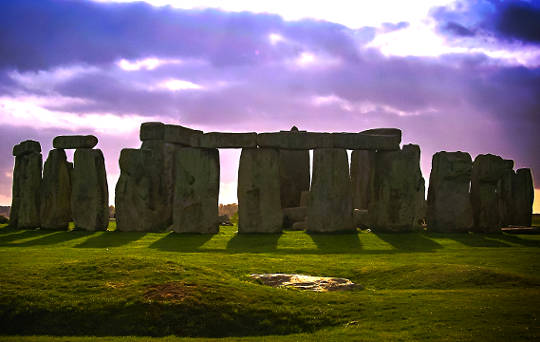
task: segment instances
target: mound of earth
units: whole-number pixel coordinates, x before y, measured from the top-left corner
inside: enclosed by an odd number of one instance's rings
[[[276,274],[251,274],[250,277],[265,285],[276,287],[290,287],[298,289],[319,292],[352,290],[353,289],[362,288],[361,286],[356,284],[345,278],[326,277],[295,274],[284,274],[278,273]]]

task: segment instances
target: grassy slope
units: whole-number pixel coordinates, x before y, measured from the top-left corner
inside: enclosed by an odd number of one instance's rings
[[[384,234],[309,235],[302,232],[286,232],[281,235],[236,235],[234,227],[222,227],[222,232],[213,236],[144,233],[19,231],[2,228],[0,234],[0,330],[3,334],[77,336],[69,341],[91,341],[93,335],[201,336],[246,336],[242,340],[261,341],[256,335],[271,335],[267,340],[364,340],[368,341],[421,340],[447,341],[466,340],[540,340],[540,235]],[[312,293],[265,287],[248,280],[248,273],[287,272],[346,277],[365,286],[364,290],[342,293]],[[28,336],[25,341],[47,341],[50,336]],[[143,340],[148,338],[109,337],[110,341]],[[21,336],[2,336],[1,340],[20,341]],[[162,337],[156,341],[174,341],[175,337]]]

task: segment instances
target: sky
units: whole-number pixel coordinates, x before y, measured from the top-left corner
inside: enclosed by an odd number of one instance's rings
[[[440,151],[468,151],[473,158],[480,154],[491,153],[515,161],[515,168],[532,167],[536,187],[534,212],[540,211],[540,2],[484,0],[470,1],[293,1],[166,1],[14,0],[0,2],[0,205],[10,205],[13,163],[12,146],[26,139],[40,140],[45,159],[55,136],[70,134],[95,134],[105,155],[111,203],[119,174],[118,159],[121,148],[139,148],[138,130],[141,122],[160,121],[208,131],[264,132],[290,129],[294,125],[308,131],[355,132],[378,127],[397,127],[403,130],[403,142],[421,145],[421,167],[427,186],[433,153]],[[220,203],[236,203],[236,179],[240,150],[221,150]]]

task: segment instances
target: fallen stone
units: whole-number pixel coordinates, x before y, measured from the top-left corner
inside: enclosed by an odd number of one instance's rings
[[[153,140],[163,140],[165,132],[165,124],[158,122],[146,122],[141,124],[140,129],[140,141]]]
[[[307,222],[305,221],[301,221],[299,222],[294,222],[292,225],[291,230],[299,231],[306,230],[307,228]]]
[[[375,156],[375,151],[363,150],[353,150],[351,156],[351,169],[350,173],[352,185],[353,199],[353,208],[358,209],[367,209],[368,207],[370,195],[370,185],[374,170]]]
[[[14,146],[12,152],[13,156],[21,156],[26,154],[35,153],[41,153],[41,147],[39,142],[31,140],[26,140]]]
[[[239,233],[277,233],[282,231],[283,216],[280,201],[279,166],[279,153],[276,149],[266,148],[247,148],[242,150],[238,174],[238,189],[237,187],[239,217],[238,230]]]
[[[296,274],[285,274],[278,273],[274,274],[252,274],[249,276],[262,284],[274,287],[285,287],[317,292],[340,291],[347,291],[357,289],[362,289],[362,286],[355,284],[348,279],[344,278],[325,277]]]
[[[211,132],[202,134],[199,139],[199,147],[206,148],[242,148],[257,147],[257,133],[229,133]]]
[[[230,220],[229,216],[225,215],[221,215],[219,216],[218,217],[218,221],[220,226],[233,226],[233,224]]]
[[[185,146],[193,146],[195,147],[200,146],[200,139],[204,133],[201,131],[192,129],[178,125],[165,125],[164,134],[164,141],[169,143],[178,144]]]
[[[402,232],[422,229],[425,215],[425,185],[420,168],[420,149],[418,145],[403,145],[403,150],[393,151],[377,151],[375,158],[375,170],[372,185],[373,190],[369,204],[369,221],[374,231]]]
[[[299,206],[306,207],[309,205],[310,195],[310,191],[302,191],[301,194]]]
[[[71,207],[73,220],[76,228],[84,229],[89,231],[106,230],[109,222],[109,204],[107,181],[103,153],[100,149],[92,149],[80,148],[75,151],[74,158],[74,165],[72,175]]]
[[[362,209],[354,209],[353,212],[353,220],[356,228],[367,228],[370,226],[369,221],[369,214],[368,210]]]
[[[284,221],[284,226],[286,227],[290,227],[296,222],[306,221],[307,209],[307,207],[292,207],[290,208],[285,208],[283,209]]]
[[[381,135],[358,133],[332,133],[333,148],[341,148],[353,150],[398,150],[401,139],[400,136],[390,135]]]
[[[307,215],[307,231],[312,232],[327,232],[354,231],[351,184],[349,174],[348,159],[347,152],[343,149],[315,149],[313,153],[314,158],[313,165],[313,176],[310,194],[310,198]]]
[[[472,229],[473,223],[473,215],[469,190],[471,178],[472,166],[472,160],[470,155],[465,152],[450,152],[442,151],[433,155],[428,192],[427,224],[429,230],[441,232],[466,232]]]
[[[219,232],[218,203],[220,174],[219,153],[217,149],[188,148],[181,148],[176,152],[174,185],[173,212],[173,222],[171,229],[176,232],[183,233],[209,233],[211,234]]]
[[[41,188],[40,214],[41,228],[46,229],[67,229],[72,218],[71,211],[71,175],[73,168],[73,164],[67,161],[66,154],[63,149],[54,149],[49,152],[48,157],[44,164],[42,185]]]
[[[33,152],[28,153],[26,152],[15,157],[15,164],[13,174],[12,203],[10,211],[10,226],[16,228],[22,229],[31,228],[36,228],[40,226],[40,190],[42,178],[42,157],[41,153]]]
[[[280,165],[280,188],[281,204],[282,208],[296,207],[300,205],[301,193],[304,191],[308,191],[310,186],[310,156],[308,150],[290,150],[282,149],[279,151]],[[298,132],[292,130],[290,132]]]
[[[526,168],[522,168],[517,170],[512,182],[513,213],[511,222],[513,225],[530,227],[532,224],[532,210],[534,199],[534,187],[532,174],[530,169]]]
[[[53,147],[57,149],[67,149],[88,148],[92,148],[96,146],[98,142],[97,136],[90,135],[72,135],[68,136],[58,136],[53,139]]]

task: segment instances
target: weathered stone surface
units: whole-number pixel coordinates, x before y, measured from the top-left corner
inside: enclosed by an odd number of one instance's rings
[[[307,211],[307,207],[292,207],[290,208],[283,208],[284,222],[284,226],[287,227],[292,227],[292,225],[296,222],[306,221]]]
[[[365,130],[361,132],[360,133],[372,135],[386,135],[399,137],[399,140],[398,145],[401,141],[402,136],[402,132],[400,129],[394,128],[374,128],[376,129],[371,129]]]
[[[277,287],[290,287],[298,289],[318,292],[339,291],[346,291],[356,289],[362,289],[362,286],[355,284],[348,279],[344,278],[322,277],[297,274],[281,274],[251,274],[250,277],[257,280],[262,284]]]
[[[375,160],[375,151],[363,150],[353,150],[351,156],[351,177],[353,196],[353,208],[360,209],[367,209],[368,207],[370,195],[370,187],[371,179],[373,176]]]
[[[164,141],[170,143],[179,144],[185,146],[193,146],[195,147],[200,146],[200,139],[204,133],[201,131],[192,129],[178,125],[170,125],[166,124],[164,130]]]
[[[199,141],[199,147],[206,148],[242,148],[257,147],[257,133],[252,132],[248,133],[230,133],[212,132],[201,134]]]
[[[497,191],[499,198],[499,215],[501,222],[501,226],[504,227],[510,225],[512,220],[513,212],[513,207],[512,184],[515,173],[513,170],[513,161],[510,160],[505,163],[506,167],[499,181]]]
[[[484,155],[478,155],[475,159],[473,163],[471,181],[471,200],[473,211],[474,225],[472,231],[489,233],[494,232],[499,232],[501,227],[501,221],[499,205],[500,203],[500,197],[498,191],[501,178],[509,168],[511,169],[510,161],[504,160],[498,156],[488,154]]]
[[[517,170],[512,182],[512,190],[513,206],[511,224],[519,226],[531,226],[532,220],[532,208],[534,200],[534,187],[532,174],[530,169],[526,168],[522,168]]]
[[[375,154],[375,170],[371,188],[371,199],[369,203],[369,209],[370,224],[375,231],[401,232],[421,229],[425,214],[425,185],[420,168],[420,149],[418,145],[403,145],[403,150],[393,151],[380,151]]]
[[[220,174],[219,153],[217,149],[188,148],[181,148],[176,152],[175,161],[175,167],[173,209],[173,223],[170,229],[180,233],[215,233],[219,232],[218,203]]]
[[[300,199],[302,191],[308,191],[310,186],[310,156],[308,150],[292,150],[282,149],[279,151],[280,165],[280,184],[281,204],[282,208],[295,207],[300,206]]]
[[[301,193],[299,206],[306,207],[309,205],[310,197],[310,191],[302,191]]]
[[[279,154],[278,150],[269,148],[248,148],[242,150],[238,174],[238,187],[237,192],[239,204],[239,214],[238,233],[274,233],[281,232],[282,228],[283,216],[280,201],[279,166]]]
[[[143,142],[141,149],[123,149],[120,158],[120,164],[121,174],[117,184],[115,200],[117,229],[121,231],[160,231],[172,225],[172,210],[174,181],[173,176],[175,151],[180,147],[172,144],[157,140],[149,140]]]
[[[321,147],[330,148],[333,146],[332,135],[331,133],[307,132],[293,131],[280,131],[282,132],[264,133],[257,134],[257,143],[259,147],[264,147],[286,149],[295,149],[306,150]]]
[[[140,141],[153,140],[163,140],[165,131],[165,124],[158,122],[146,122],[141,124],[140,129]]]
[[[14,146],[12,152],[13,156],[21,156],[25,154],[34,153],[41,153],[41,146],[39,142],[31,140],[26,140]]]
[[[72,175],[72,184],[71,203],[72,215],[75,227],[90,231],[103,230],[107,229],[109,221],[109,213],[108,190],[104,159],[102,151],[98,149],[90,149],[82,148],[76,150],[74,156],[74,165]]]
[[[49,152],[48,157],[44,164],[42,185],[41,188],[40,214],[41,228],[46,229],[67,229],[71,219],[71,174],[73,169],[73,165],[67,161],[66,154],[63,149],[54,149]]]
[[[10,214],[10,226],[17,228],[36,228],[40,226],[40,189],[42,178],[42,153],[32,152],[20,155],[15,158],[15,165],[13,173],[13,181],[12,202]]]
[[[90,135],[72,135],[68,136],[58,136],[53,139],[53,147],[59,149],[67,149],[88,148],[92,148],[97,145],[98,141],[97,137]]]
[[[301,221],[299,222],[294,222],[292,225],[291,230],[298,230],[296,231],[306,230],[307,226],[307,221]]]
[[[307,217],[307,230],[310,232],[327,232],[350,231],[354,230],[352,200],[352,191],[349,173],[348,159],[347,152],[343,149],[335,149],[315,149],[313,153],[314,158],[313,165],[313,173]]]
[[[398,150],[401,139],[401,136],[391,135],[381,135],[358,133],[332,133],[333,148],[341,148],[355,150]]]
[[[442,151],[433,155],[428,192],[428,200],[427,221],[428,229],[432,231],[447,232],[465,232],[471,230],[473,223],[473,215],[469,190],[471,178],[472,166],[472,160],[470,154],[463,152],[450,152]]]
[[[368,210],[364,209],[353,209],[353,220],[356,228],[367,228],[370,226],[369,221],[369,214]]]

